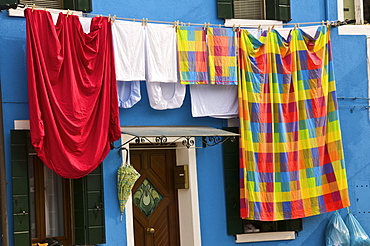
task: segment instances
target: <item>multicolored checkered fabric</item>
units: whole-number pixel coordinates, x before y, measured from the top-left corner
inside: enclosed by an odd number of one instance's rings
[[[208,55],[209,69],[210,80],[210,84],[227,85],[237,85],[237,60],[235,44],[235,33],[232,29],[228,28],[207,28]]]
[[[288,44],[274,29],[264,33],[258,41],[244,29],[239,34],[240,51],[239,55],[240,69],[239,96],[241,132],[240,158],[241,218],[266,221],[271,221],[300,218],[328,212],[350,206],[337,108],[336,90],[333,72],[329,29],[325,26],[320,26],[314,40],[300,29],[292,30]]]
[[[208,84],[208,74],[207,59],[206,36],[206,32],[202,27],[180,26],[177,31],[178,53],[180,80],[180,84]]]

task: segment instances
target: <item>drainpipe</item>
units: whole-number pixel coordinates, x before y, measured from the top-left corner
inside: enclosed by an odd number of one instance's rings
[[[326,20],[330,20],[330,6],[329,1],[331,0],[325,0],[325,18]]]
[[[8,229],[8,215],[7,204],[6,183],[7,185],[6,178],[5,158],[4,143],[4,135],[3,120],[2,99],[1,84],[1,80],[0,83],[0,199],[1,199],[0,203],[1,209],[0,207],[1,219],[1,225],[2,239],[1,241],[3,246],[9,246]]]

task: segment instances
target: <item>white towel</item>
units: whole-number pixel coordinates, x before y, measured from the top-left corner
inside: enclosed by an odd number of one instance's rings
[[[238,116],[238,105],[237,86],[233,85],[190,85],[191,102],[192,112],[192,117],[203,117],[208,116],[216,118],[234,118]]]
[[[176,32],[175,28],[171,25],[159,24],[147,24],[146,29],[146,48],[147,70],[147,82],[178,82],[177,67],[176,37]]]
[[[141,23],[137,22],[122,21],[116,20],[112,25],[112,33],[114,49],[115,64],[116,70],[116,79],[120,81],[141,81],[145,80],[145,60],[144,43],[145,37],[144,28]]]
[[[80,22],[82,26],[84,33],[88,34],[89,32],[90,34],[90,29],[92,18],[84,17],[79,17]]]
[[[146,83],[150,104],[153,109],[161,110],[179,108],[182,106],[185,97],[186,91],[186,86],[179,83],[172,83],[150,82]]]
[[[137,102],[141,100],[140,83],[140,81],[117,81],[117,86],[118,98],[119,102],[118,103],[120,108],[130,108],[136,104]]]

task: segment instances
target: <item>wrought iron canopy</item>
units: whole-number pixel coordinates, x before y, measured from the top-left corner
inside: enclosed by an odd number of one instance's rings
[[[150,143],[156,145],[169,145],[183,138],[182,144],[188,148],[189,148],[195,144],[193,138],[200,137],[202,142],[204,146],[213,146],[217,144],[221,144],[229,139],[232,141],[239,135],[235,133],[224,130],[206,126],[121,126],[121,132],[125,134],[131,135],[134,137],[126,142],[122,144],[122,146],[134,140],[137,143],[144,143],[142,142]],[[169,137],[173,137],[177,140],[170,142],[166,141]],[[154,138],[154,142],[148,139],[150,138]]]

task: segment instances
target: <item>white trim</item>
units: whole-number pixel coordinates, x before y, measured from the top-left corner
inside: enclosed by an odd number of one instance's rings
[[[269,241],[288,240],[293,240],[296,238],[295,235],[295,231],[282,231],[280,232],[266,232],[258,233],[242,234],[238,234],[237,233],[235,242],[237,243],[256,242]]]
[[[131,195],[127,202],[125,208],[126,230],[126,235],[127,245],[130,246],[134,246],[134,235],[133,216],[132,198]],[[123,134],[121,136],[121,141],[126,144],[122,147],[129,149],[129,143],[126,143],[128,141],[133,138],[132,137],[131,135]],[[125,151],[121,151],[122,157],[123,164],[126,160],[126,155],[129,153]],[[129,162],[130,155],[127,156]]]
[[[370,25],[344,25],[338,27],[338,34],[341,35],[370,35]]]
[[[338,20],[343,21],[344,19],[344,5],[343,0],[337,0],[337,10]],[[325,0],[327,1],[329,0]]]
[[[363,11],[363,1],[361,0],[354,0],[354,4],[355,14],[356,23],[357,25],[361,25],[364,24]]]
[[[30,128],[30,121],[28,120],[14,120],[14,129],[17,130],[29,130]]]
[[[200,246],[201,244],[200,222],[199,213],[198,187],[197,180],[196,151],[194,147],[187,149],[182,146],[182,141],[177,138],[168,137],[167,141],[169,142],[176,141],[176,165],[188,165],[189,170],[189,189],[179,189],[178,192],[179,216],[180,238],[180,245],[189,246]],[[127,203],[125,210],[126,210],[126,228],[127,246],[134,246],[133,212],[131,198]],[[121,139],[123,143],[127,143],[123,146],[129,150],[130,144],[136,141],[132,139],[132,135],[122,134]],[[125,161],[126,156],[126,152],[122,152],[122,160]],[[148,138],[154,142],[154,138]],[[131,142],[126,142],[130,140],[131,138]]]

